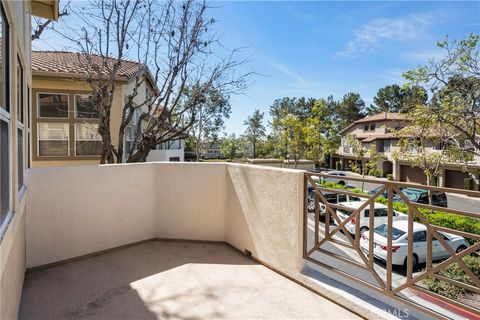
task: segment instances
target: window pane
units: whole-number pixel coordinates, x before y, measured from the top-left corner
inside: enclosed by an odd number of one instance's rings
[[[39,106],[38,110],[39,114],[38,117],[43,117],[68,118],[68,94],[38,94],[38,100]]]
[[[0,6],[0,55],[0,107],[6,109],[9,113],[10,107],[8,101],[8,90],[5,89],[9,86],[8,70],[7,66],[9,65],[9,29],[8,24],[6,20],[4,12],[2,7]]]
[[[9,140],[8,123],[0,120],[0,223],[4,223],[3,222],[9,210],[10,203],[9,190],[10,180],[9,169]]]
[[[98,114],[97,109],[93,102],[92,103],[91,96],[89,95],[75,95],[76,110],[76,114],[75,116],[79,118],[98,118]]]
[[[21,62],[19,58],[17,58],[17,84],[16,88],[17,94],[17,110],[18,120],[20,123],[24,123],[24,114],[23,93],[23,68],[21,64]]]
[[[101,141],[77,141],[76,144],[76,155],[100,155],[102,151],[102,146]]]
[[[0,37],[1,35],[0,44],[0,107],[4,107],[4,96],[3,98],[4,92],[4,65],[3,67],[4,61],[4,50],[5,46],[4,43],[6,30],[5,29],[5,24],[4,22],[3,9],[1,13],[0,11],[0,33],[1,31]]]
[[[39,141],[39,156],[68,156],[68,141],[67,141],[66,141],[44,140],[46,141]]]
[[[17,167],[18,173],[18,191],[22,190],[23,184],[24,164],[23,156],[24,152],[23,131],[20,127],[17,131],[18,131],[17,147],[18,147],[18,163]]]
[[[38,126],[39,152],[39,156],[68,156],[68,148],[69,126],[67,123],[39,123]]]
[[[76,134],[76,155],[97,155],[101,154],[102,146],[101,142],[101,138],[97,131],[98,125],[97,123],[81,123],[75,124]]]
[[[39,139],[42,140],[68,140],[69,133],[68,130],[68,124],[66,123],[40,123],[38,124],[39,128]]]

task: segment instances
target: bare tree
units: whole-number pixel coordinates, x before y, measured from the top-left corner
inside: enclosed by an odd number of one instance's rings
[[[47,28],[51,27],[53,20],[49,19],[45,19],[37,17],[33,17],[32,30],[31,40],[33,41],[39,39],[42,34]],[[68,10],[70,5],[70,1],[69,0],[63,8],[61,12],[59,12],[58,18],[59,18],[70,15]]]
[[[159,144],[188,137],[189,132],[197,119],[198,108],[206,101],[208,93],[213,87],[224,95],[240,93],[248,86],[252,73],[238,73],[238,69],[246,60],[235,60],[239,50],[232,50],[223,56],[218,53],[224,49],[220,44],[216,35],[211,29],[215,23],[215,19],[208,17],[206,3],[189,0],[181,2],[172,0],[160,3],[153,0],[92,0],[89,4],[74,13],[85,23],[80,32],[67,28],[64,35],[73,42],[82,53],[86,72],[86,80],[91,87],[93,103],[98,107],[99,119],[98,132],[102,140],[102,150],[101,163],[123,162],[124,155],[123,144],[126,126],[134,124],[135,128],[135,138],[128,153],[127,162],[135,162],[144,161],[152,148]],[[120,126],[118,133],[111,133],[111,112],[114,96],[117,89],[117,79],[123,63],[128,58],[137,60],[141,63],[136,73],[134,90],[125,97]],[[149,80],[157,86],[150,97],[139,102],[139,89],[144,82]],[[113,145],[112,134],[118,134],[118,146]],[[135,112],[140,113],[136,123],[131,123]],[[186,87],[190,88],[188,96],[184,94]]]

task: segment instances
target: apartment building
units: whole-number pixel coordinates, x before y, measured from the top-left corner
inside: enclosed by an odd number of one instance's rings
[[[58,51],[33,51],[32,56],[32,136],[33,140],[32,161],[32,166],[36,167],[91,164],[99,164],[101,149],[101,138],[97,132],[98,120],[98,114],[90,98],[91,89],[86,79],[87,74],[86,59],[82,53]],[[136,84],[137,77],[142,78],[134,103],[140,104],[147,100],[158,89],[152,76],[143,64],[133,61],[123,60],[116,81],[117,89],[114,96],[111,114],[111,132],[117,133],[119,129],[126,97],[132,93]],[[146,161],[183,161],[183,141],[174,141],[159,146],[151,152]],[[136,124],[141,113],[139,109],[135,114],[130,124],[125,131],[124,149],[127,157],[135,138]],[[112,139],[114,145],[118,145],[118,136],[113,134]]]
[[[378,169],[382,171],[384,175],[392,174],[395,180],[426,184],[426,178],[422,170],[417,167],[412,167],[411,163],[405,160],[395,159],[394,154],[399,151],[398,143],[400,139],[400,135],[396,132],[411,124],[403,114],[385,112],[363,118],[352,123],[340,132],[341,138],[341,145],[335,154],[331,158],[331,167],[334,168],[338,166],[343,170],[347,170],[351,168],[351,164],[357,162],[356,147],[360,142],[361,147],[367,150],[375,149],[377,153],[382,156],[377,165]],[[462,167],[459,164],[451,163],[444,166],[441,171],[438,181],[439,186],[464,189],[464,179],[469,177],[468,174],[462,171]],[[427,142],[426,146],[427,152],[433,152],[441,150],[442,146],[432,140]],[[480,160],[478,157],[471,165],[480,167]],[[352,144],[352,138],[357,141]],[[366,158],[370,157],[367,151]]]

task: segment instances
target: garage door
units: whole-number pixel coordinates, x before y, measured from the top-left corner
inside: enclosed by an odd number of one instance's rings
[[[469,177],[468,174],[460,171],[454,170],[445,170],[445,186],[449,188],[453,188],[464,189],[464,179]]]
[[[426,184],[426,177],[422,170],[419,168],[413,168],[409,166],[403,165],[400,168],[400,177],[401,181],[408,182],[424,184]]]

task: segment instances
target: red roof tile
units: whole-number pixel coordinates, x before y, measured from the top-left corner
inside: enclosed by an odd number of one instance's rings
[[[83,76],[88,75],[86,57],[83,53],[60,51],[32,51],[32,70],[33,74],[51,73],[52,74],[66,74],[74,76]],[[137,62],[122,59],[120,68],[117,73],[118,77],[128,80],[136,76],[141,72],[145,71],[146,69],[144,65]],[[103,59],[99,56],[93,55],[92,57],[93,61],[96,65],[101,66]],[[112,67],[115,59],[111,58],[106,61]],[[107,75],[108,72],[106,67],[102,74]]]

